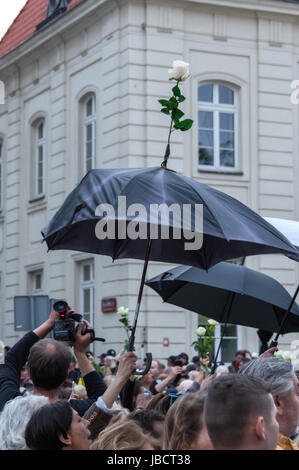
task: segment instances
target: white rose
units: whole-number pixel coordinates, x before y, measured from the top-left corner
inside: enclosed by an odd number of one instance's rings
[[[285,351],[283,352],[284,354],[284,359],[291,362],[292,360],[292,353],[289,351]]]
[[[217,326],[219,323],[216,321],[212,319],[209,319],[208,322],[209,325]]]
[[[123,306],[119,307],[118,312],[118,314],[120,314],[122,316],[126,316],[128,314],[129,308],[124,308],[126,307]]]
[[[275,357],[283,359],[288,361],[292,361],[292,353],[289,351],[277,350],[274,354]]]
[[[199,336],[204,336],[206,332],[206,329],[204,327],[200,327],[196,330],[196,334]]]
[[[173,79],[177,80],[182,81],[186,80],[190,75],[189,70],[189,64],[185,62],[179,60],[175,60],[172,65],[172,69],[169,69],[170,79],[170,80]]]

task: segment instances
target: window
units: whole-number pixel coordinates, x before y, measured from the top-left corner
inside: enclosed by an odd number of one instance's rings
[[[39,295],[43,294],[43,271],[41,270],[37,270],[39,271],[34,271],[30,273],[29,272],[30,280],[30,290],[32,295]]]
[[[81,313],[84,319],[86,319],[89,323],[93,325],[94,307],[94,263],[95,262],[91,261],[81,263],[80,274],[80,292],[81,302],[80,300],[81,308]]]
[[[3,180],[4,182],[3,175],[3,141],[4,140],[0,139],[0,212],[3,208]]]
[[[237,132],[238,118],[237,93],[232,87],[219,83],[205,83],[198,86],[198,159],[199,169],[204,169],[214,171],[236,171],[238,168],[238,159]]]
[[[222,325],[217,325],[215,333],[216,340],[215,343],[215,354],[216,354],[222,335],[225,334],[222,343],[217,360],[217,362],[223,362],[227,365],[230,365],[234,357],[237,350],[242,348],[239,343],[238,338],[240,336],[239,331],[240,327],[238,325],[228,324],[227,325],[221,324]]]
[[[96,150],[96,125],[95,94],[89,94],[83,101],[83,156],[84,158],[83,167],[84,175],[90,170],[95,168]]]
[[[45,135],[45,119],[39,119],[34,126],[34,186],[35,192],[34,196],[37,197],[43,196],[45,192],[45,148],[46,144]]]

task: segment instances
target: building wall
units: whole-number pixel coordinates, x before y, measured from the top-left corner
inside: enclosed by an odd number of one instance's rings
[[[41,269],[44,273],[44,292],[52,298],[65,298],[79,311],[80,303],[78,292],[79,266],[82,261],[95,258],[95,333],[107,338],[107,344],[95,346],[98,354],[111,346],[119,350],[125,338],[116,314],[101,314],[101,298],[108,296],[117,297],[118,305],[128,306],[133,317],[143,262],[120,260],[112,263],[110,258],[79,253],[54,251],[47,253],[45,245],[41,245],[40,230],[59,208],[66,196],[81,179],[80,165],[79,100],[88,92],[96,93],[97,140],[97,168],[160,166],[164,152],[169,126],[168,118],[160,112],[159,98],[169,98],[171,90],[167,71],[173,60],[180,58],[190,63],[191,77],[181,86],[187,99],[181,108],[195,121],[191,132],[173,134],[169,167],[212,186],[233,196],[264,216],[299,219],[298,117],[298,108],[290,103],[290,84],[298,75],[299,43],[298,6],[275,1],[250,2],[204,1],[183,2],[130,0],[118,2],[85,2],[42,34],[37,48],[35,39],[21,46],[18,58],[10,59],[15,52],[0,60],[0,74],[6,80],[6,104],[0,107],[0,133],[5,136],[6,158],[6,206],[0,221],[0,257],[2,281],[1,339],[12,345],[20,335],[13,328],[13,295],[28,294],[28,273]],[[239,144],[242,171],[238,174],[219,174],[197,170],[197,87],[199,82],[207,79],[224,81],[235,85],[240,91],[240,132]],[[150,350],[154,357],[163,358],[183,350],[192,355],[190,344],[195,338],[197,315],[166,304],[151,290],[145,286],[137,335],[137,352]],[[47,146],[47,183],[46,198],[30,203],[31,124],[40,114],[46,118]],[[299,280],[298,265],[285,257],[268,255],[247,258],[246,265],[270,275],[283,283],[292,295]],[[242,328],[240,345],[255,352],[258,348],[255,330]],[[149,263],[148,278],[167,269],[168,265],[161,263]],[[297,335],[287,335],[282,340],[286,344]],[[170,347],[164,347],[161,340],[169,337]]]

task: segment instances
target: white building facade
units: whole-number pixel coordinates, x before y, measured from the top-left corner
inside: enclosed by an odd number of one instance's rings
[[[0,105],[0,162],[1,184],[0,243],[0,338],[8,345],[13,345],[20,336],[14,329],[14,295],[47,294],[50,298],[64,299],[93,323],[97,335],[106,337],[106,343],[94,345],[98,354],[112,347],[118,351],[126,338],[115,313],[101,313],[102,298],[116,298],[118,306],[127,306],[133,318],[143,262],[135,260],[112,261],[107,257],[67,251],[47,252],[45,244],[41,244],[41,230],[90,168],[140,167],[159,166],[163,158],[169,127],[169,118],[160,112],[159,98],[170,98],[172,83],[168,79],[168,70],[173,60],[180,59],[190,63],[191,77],[181,86],[186,99],[182,106],[186,116],[195,120],[189,132],[173,134],[169,167],[229,194],[264,216],[299,220],[299,172],[298,107],[291,102],[291,83],[299,77],[299,4],[275,0],[193,0],[187,1],[151,0],[85,0],[37,32],[29,39],[0,58],[0,78],[5,84],[5,104]],[[199,316],[164,303],[153,291],[145,287],[136,341],[138,355],[151,351],[159,360],[184,351],[193,356],[194,352],[190,345],[194,338]],[[279,254],[246,258],[246,265],[274,277],[293,294],[299,281],[299,264]],[[257,352],[259,342],[253,328],[232,327],[225,347],[231,352],[241,347]],[[170,267],[162,263],[149,263],[148,279]],[[296,335],[284,335],[280,343],[285,350]]]

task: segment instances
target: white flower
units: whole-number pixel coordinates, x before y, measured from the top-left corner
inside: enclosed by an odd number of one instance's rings
[[[119,307],[118,311],[116,312],[122,316],[126,316],[128,314],[129,310],[129,308],[124,308],[126,307],[123,306]]]
[[[257,358],[258,357],[258,353],[254,352],[251,354],[251,355],[253,359]]]
[[[292,360],[292,353],[289,351],[277,350],[274,354],[275,357],[283,359],[291,362]]]
[[[216,321],[212,319],[208,319],[208,321],[207,321],[209,325],[217,326],[219,323]]]
[[[172,65],[172,69],[169,69],[170,78],[168,79],[170,80],[174,79],[179,81],[183,81],[187,79],[190,75],[189,70],[189,64],[183,61],[178,60],[174,60]]]
[[[206,329],[204,327],[200,327],[196,330],[196,334],[199,336],[204,336],[206,332]]]

